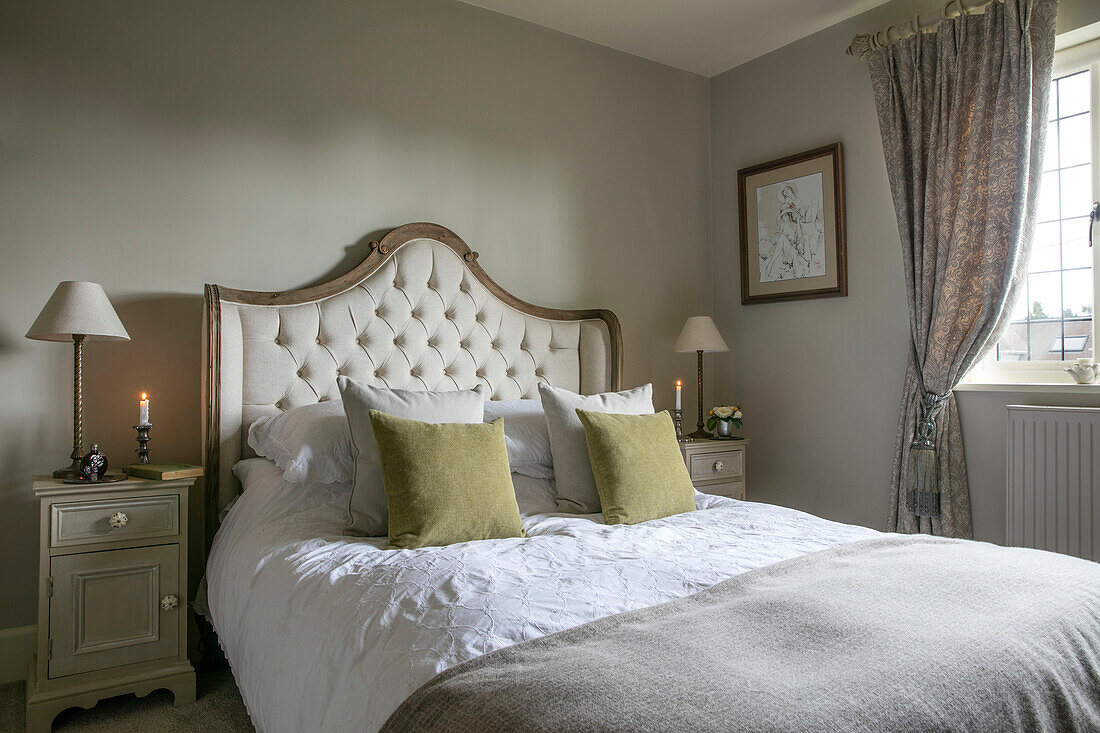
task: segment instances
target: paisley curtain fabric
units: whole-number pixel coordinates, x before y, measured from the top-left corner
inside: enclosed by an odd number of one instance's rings
[[[934,33],[920,33],[867,55],[902,248],[912,344],[904,384],[893,463],[889,528],[901,532],[924,532],[953,537],[971,537],[970,501],[960,420],[952,390],[971,367],[995,344],[1006,325],[1027,266],[1039,180],[1052,69],[1057,0],[996,0],[980,15],[966,15],[944,21]],[[918,518],[908,505],[905,490],[915,429],[924,416],[921,402],[934,401],[936,462],[940,489],[940,516]]]

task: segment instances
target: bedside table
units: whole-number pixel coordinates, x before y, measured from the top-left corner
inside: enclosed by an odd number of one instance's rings
[[[680,447],[694,487],[701,492],[725,496],[737,499],[745,499],[745,453],[749,439],[733,440],[696,440],[692,442],[681,442]]]
[[[35,476],[32,487],[40,502],[40,549],[37,650],[28,670],[26,720],[28,732],[49,731],[55,714],[71,706],[92,707],[102,698],[131,693],[140,697],[162,687],[173,691],[176,706],[195,700],[195,673],[187,658],[187,620],[186,585],[188,493],[196,478],[162,481],[131,479],[105,484],[67,484],[47,476]]]

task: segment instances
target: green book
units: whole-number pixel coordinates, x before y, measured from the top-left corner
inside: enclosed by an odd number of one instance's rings
[[[146,464],[132,464],[126,468],[126,473],[134,477],[158,480],[166,480],[202,476],[204,472],[204,467],[195,465],[179,463],[150,463]]]

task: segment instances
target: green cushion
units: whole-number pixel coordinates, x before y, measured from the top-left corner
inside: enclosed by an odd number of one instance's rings
[[[644,415],[610,414],[576,409],[584,429],[591,465],[605,520],[609,524],[633,524],[695,510],[694,490],[677,441],[673,423],[667,411]]]
[[[370,417],[380,458],[382,476],[388,507],[389,549],[408,549],[477,540],[525,536],[510,476],[502,417],[490,423],[453,423],[435,424],[406,419],[371,410]]]

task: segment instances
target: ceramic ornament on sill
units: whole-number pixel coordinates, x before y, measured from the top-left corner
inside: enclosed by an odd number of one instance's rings
[[[1100,377],[1100,364],[1094,362],[1093,358],[1082,358],[1077,360],[1075,364],[1065,368],[1065,371],[1071,375],[1078,384],[1095,384]]]

